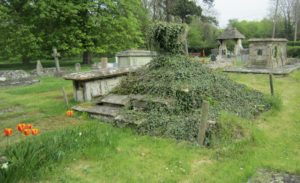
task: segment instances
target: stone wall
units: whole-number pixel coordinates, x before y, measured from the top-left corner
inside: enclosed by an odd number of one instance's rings
[[[117,77],[109,78],[105,78],[97,80],[85,81],[72,81],[74,82],[73,86],[74,88],[74,98],[75,100],[80,102],[85,101],[89,101],[93,100],[93,99],[107,94],[114,88],[119,85],[121,80],[122,76],[115,76]]]
[[[249,62],[248,67],[263,68],[277,68],[286,65],[287,59],[287,55],[286,46],[287,40],[283,39],[250,39],[249,42],[250,42],[249,49]]]

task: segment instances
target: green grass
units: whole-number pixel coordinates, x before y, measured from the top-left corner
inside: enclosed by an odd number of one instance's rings
[[[20,62],[12,61],[11,62],[7,61],[1,61],[0,64],[0,70],[24,70],[29,71],[35,69],[36,69],[36,62],[38,61],[32,61],[25,65]],[[73,57],[75,58],[66,58],[60,59],[60,66],[63,67],[69,67],[74,68],[76,63],[82,63],[82,58],[78,57]],[[41,58],[41,62],[44,68],[55,67],[55,63],[54,60],[42,59]],[[100,62],[100,57],[93,57],[93,62]],[[111,57],[110,59],[109,57],[109,62],[114,62],[115,60],[115,58]],[[83,65],[81,69],[86,70],[86,69],[91,66],[87,66]]]
[[[89,143],[89,139],[98,138],[105,140],[110,143],[81,146],[54,146],[55,150],[64,152],[63,158],[56,162],[50,157],[45,164],[34,166],[32,162],[32,170],[26,175],[20,175],[21,180],[30,182],[34,181],[47,182],[208,182],[233,183],[245,182],[260,168],[267,168],[296,174],[300,174],[300,98],[300,70],[288,76],[284,77],[276,76],[274,80],[275,93],[282,100],[282,104],[276,99],[272,99],[274,103],[278,104],[278,108],[265,113],[251,121],[241,119],[228,115],[223,116],[223,122],[233,121],[238,124],[244,123],[250,134],[247,138],[240,140],[232,140],[228,139],[210,148],[201,148],[187,142],[178,141],[146,136],[140,136],[128,129],[120,129],[77,115],[71,118],[65,117],[65,109],[61,91],[63,85],[66,89],[69,97],[72,98],[72,89],[71,82],[56,78],[42,78],[41,83],[31,86],[0,89],[0,110],[16,106],[16,111],[0,115],[0,129],[7,127],[13,127],[21,121],[33,123],[36,127],[41,128],[42,135],[30,138],[23,142],[24,138],[19,134],[15,134],[10,140],[11,144],[19,143],[26,147],[26,143],[41,142],[63,135],[73,140],[67,132],[73,130],[74,134],[84,130],[95,130],[96,134],[87,135],[86,140],[81,140],[79,145]],[[232,79],[247,85],[269,95],[268,75],[236,74],[228,74]],[[5,138],[1,137],[0,142],[1,151],[5,150],[7,143]],[[37,146],[32,149],[39,147],[39,143],[33,143]],[[27,163],[21,159],[18,163]],[[54,151],[50,147],[48,151]]]

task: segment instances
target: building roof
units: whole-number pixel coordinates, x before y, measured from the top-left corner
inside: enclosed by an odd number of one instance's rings
[[[245,36],[239,32],[236,28],[232,28],[230,27],[226,29],[225,29],[223,33],[217,38],[217,40],[221,40],[236,39],[245,39]]]

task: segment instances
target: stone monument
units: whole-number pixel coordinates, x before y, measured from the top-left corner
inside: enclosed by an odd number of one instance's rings
[[[151,61],[157,54],[156,52],[144,50],[129,50],[121,52],[120,52],[116,54],[116,61],[118,65],[118,67],[122,68],[133,67],[139,67],[145,65]]]
[[[267,38],[263,39],[250,39],[249,42],[249,63],[247,67],[262,68],[267,68],[271,69],[281,67],[285,65],[286,65],[287,59],[287,44],[288,40],[286,39],[278,39]]]
[[[81,71],[81,67],[80,63],[76,63],[75,66],[75,70],[76,72],[80,72]]]
[[[36,70],[36,74],[39,76],[43,75],[43,67],[40,60],[37,61]]]
[[[60,73],[60,68],[59,59],[58,59],[60,56],[60,54],[58,53],[56,48],[54,47],[53,46],[53,51],[52,56],[53,56],[55,61],[56,71],[58,73]]]

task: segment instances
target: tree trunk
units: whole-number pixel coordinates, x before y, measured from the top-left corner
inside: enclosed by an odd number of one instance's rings
[[[83,64],[91,64],[92,62],[92,56],[90,52],[88,51],[84,51],[83,56]]]
[[[294,38],[294,42],[298,41],[297,40],[298,26],[298,20],[299,22],[298,15],[299,17],[298,11],[299,7],[298,9],[299,5],[299,0],[296,0],[295,11],[295,25]]]
[[[30,59],[27,57],[22,57],[22,64],[25,65],[30,63]]]
[[[273,21],[273,27],[272,38],[274,39],[275,38],[276,30],[276,25],[277,17],[279,2],[279,0],[277,0],[276,3],[275,11]]]
[[[171,22],[171,17],[170,13],[171,9],[170,11],[171,7],[170,8],[171,4],[170,6],[170,0],[167,0],[165,1],[166,5],[165,3],[166,11],[166,20],[167,22]]]

